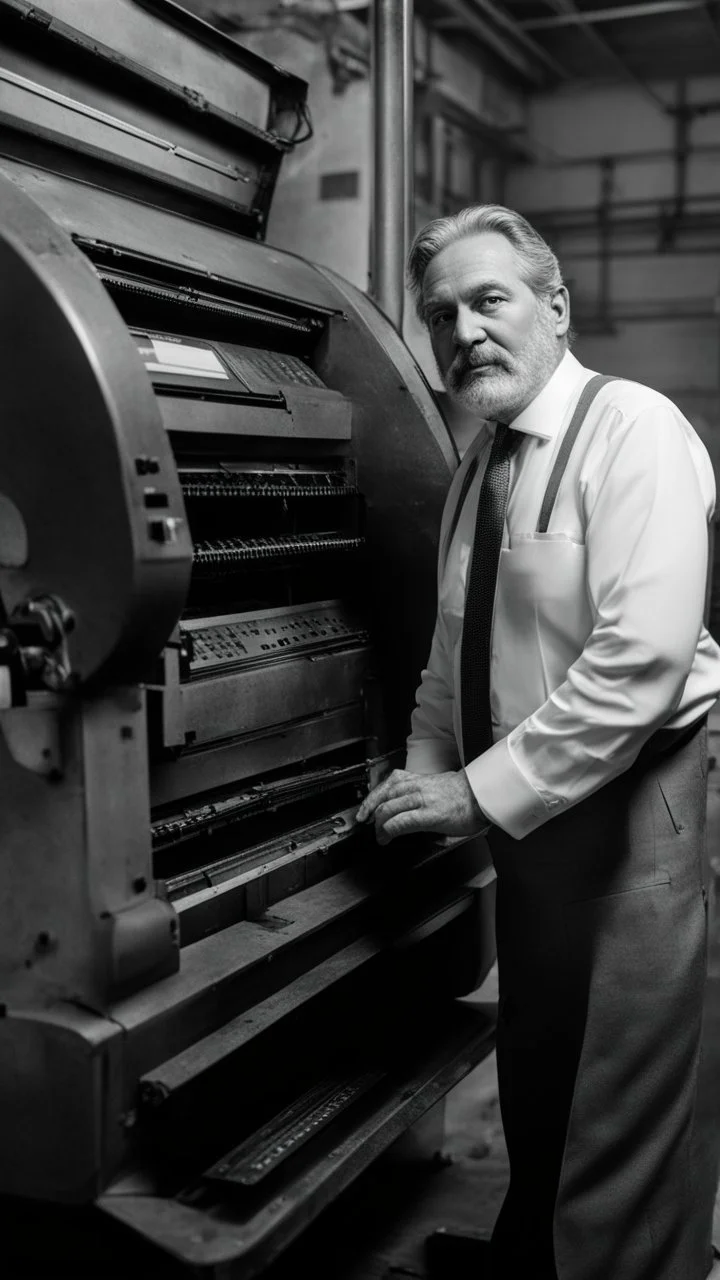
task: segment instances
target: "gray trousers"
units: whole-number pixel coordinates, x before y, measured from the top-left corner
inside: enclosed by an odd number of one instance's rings
[[[703,1280],[710,1268],[710,1202],[696,1193],[691,1156],[706,959],[705,820],[706,804],[706,732],[704,724],[663,754],[652,743],[628,772],[519,842],[496,829],[488,837],[498,876],[497,934],[500,992],[497,1052],[501,1107],[512,1178],[493,1235],[494,1280],[517,1280],[521,1266],[533,1280]]]

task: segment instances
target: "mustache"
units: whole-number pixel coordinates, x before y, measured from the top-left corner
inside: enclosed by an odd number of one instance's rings
[[[448,371],[447,378],[448,382],[455,385],[459,385],[468,373],[474,370],[495,365],[505,369],[505,362],[499,359],[496,353],[480,353],[474,350],[465,353],[461,352],[455,357]]]

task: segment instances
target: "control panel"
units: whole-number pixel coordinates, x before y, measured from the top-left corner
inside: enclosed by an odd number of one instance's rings
[[[331,648],[345,648],[368,644],[368,633],[339,601],[325,601],[308,605],[268,610],[263,612],[229,615],[219,618],[184,622],[181,629],[190,650],[190,675],[205,675],[209,670],[229,665],[265,663],[274,658],[285,658]]]

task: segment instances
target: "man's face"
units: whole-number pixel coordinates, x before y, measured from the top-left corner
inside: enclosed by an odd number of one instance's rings
[[[426,269],[422,293],[423,308],[437,364],[451,398],[484,418],[511,422],[542,390],[562,358],[569,321],[569,305],[564,287],[550,299],[538,298],[521,276],[521,263],[507,238],[495,232],[484,232],[455,241],[436,255]]]

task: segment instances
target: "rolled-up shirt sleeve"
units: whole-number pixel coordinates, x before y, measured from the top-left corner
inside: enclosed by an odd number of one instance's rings
[[[577,803],[631,766],[646,740],[673,715],[683,694],[702,632],[708,553],[708,524],[715,500],[709,460],[693,458],[693,450],[703,449],[675,407],[665,400],[639,413],[629,421],[621,415],[602,439],[602,452],[584,486],[583,503],[586,522],[587,590],[594,620],[593,630],[562,684],[504,739],[466,765],[467,776],[480,807],[493,821],[519,839],[562,810]],[[698,473],[709,477],[703,488]]]

